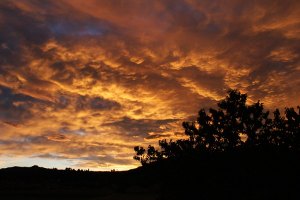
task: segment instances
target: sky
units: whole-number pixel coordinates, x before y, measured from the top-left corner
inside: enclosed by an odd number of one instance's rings
[[[294,0],[160,0],[62,0],[58,1],[38,0],[0,0],[0,167],[23,166],[37,165],[50,168],[54,167],[63,169],[67,167],[95,170],[125,170],[138,167],[139,163],[133,159],[134,154],[133,146],[155,144],[161,139],[177,139],[185,136],[181,125],[183,121],[194,120],[200,108],[214,107],[218,101],[224,97],[229,88],[236,89],[248,94],[249,104],[261,100],[267,109],[294,107],[300,104],[300,0]]]

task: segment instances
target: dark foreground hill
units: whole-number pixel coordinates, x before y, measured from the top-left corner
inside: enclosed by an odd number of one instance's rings
[[[96,172],[46,169],[38,167],[24,168],[15,167],[0,170],[0,199],[89,199],[93,200],[104,199],[172,199],[273,199],[300,199],[300,167],[299,156],[289,153],[263,152],[258,150],[255,152],[247,153],[243,152],[227,153],[225,154],[203,155],[198,160],[186,158],[179,160],[170,160],[123,172]]]

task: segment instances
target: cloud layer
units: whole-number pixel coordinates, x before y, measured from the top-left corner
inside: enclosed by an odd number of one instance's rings
[[[225,95],[227,89],[232,88],[247,92],[250,102],[260,100],[269,108],[299,105],[300,93],[300,3],[296,0],[281,1],[268,0],[256,2],[250,1],[224,1],[170,0],[157,1],[121,0],[85,0],[39,1],[34,0],[18,1],[4,1],[0,2],[0,136],[1,166],[35,164],[51,167],[51,162],[59,163],[58,166],[104,170],[133,168],[140,164],[133,160],[133,146],[144,144],[155,144],[158,139],[182,137],[181,123],[195,115],[199,108],[212,106]]]

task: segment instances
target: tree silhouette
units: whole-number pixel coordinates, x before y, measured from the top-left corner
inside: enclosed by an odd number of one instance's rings
[[[259,101],[251,105],[247,105],[247,94],[242,94],[236,90],[229,90],[225,99],[221,100],[218,104],[218,109],[210,108],[207,113],[205,109],[200,109],[196,122],[183,122],[183,127],[188,138],[175,141],[171,141],[163,140],[159,141],[160,150],[156,150],[153,146],[149,145],[147,151],[142,147],[136,146],[134,149],[136,153],[135,159],[139,161],[143,165],[167,159],[177,159],[183,157],[209,153],[232,152],[244,150],[260,149],[269,150],[275,149],[279,151],[292,151],[296,152],[300,151],[300,106],[297,107],[298,112],[293,108],[285,108],[285,114],[283,117],[277,108],[273,113],[273,117],[269,118],[269,111],[265,111],[263,104]]]

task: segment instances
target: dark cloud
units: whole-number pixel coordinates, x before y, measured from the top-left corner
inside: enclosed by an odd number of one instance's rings
[[[151,140],[155,139],[156,140],[163,138],[166,139],[164,138],[169,138],[173,135],[169,134],[153,134],[155,135],[150,135],[145,138],[146,139]]]
[[[120,109],[121,105],[118,103],[114,101],[107,100],[100,97],[94,97],[94,98],[86,96],[79,96],[76,101],[76,107],[78,110],[89,109],[97,111],[98,110],[107,110],[116,109]]]
[[[129,160],[126,158],[119,158],[115,156],[111,155],[107,155],[103,156],[90,156],[78,158],[81,160],[88,161],[93,163],[93,162],[97,163],[97,165],[107,166],[116,165],[123,165],[134,164],[134,161],[130,160]]]
[[[44,153],[46,154],[41,154],[33,156],[31,157],[35,158],[38,157],[36,158],[41,158],[56,159],[68,159],[68,157],[59,155],[57,155],[50,153]]]
[[[33,115],[30,109],[35,105],[33,104],[42,103],[46,103],[26,95],[16,93],[12,90],[11,89],[6,87],[0,86],[0,120],[6,122],[4,123],[13,124],[17,124],[29,119],[33,117]]]
[[[120,129],[122,134],[133,136],[142,136],[146,137],[150,132],[160,133],[167,130],[164,130],[160,128],[162,125],[166,125],[169,123],[177,121],[176,119],[155,120],[147,119],[139,119],[137,120],[126,117],[125,116],[122,120],[111,123],[107,123],[103,125],[108,126],[112,126],[116,127]]]
[[[14,5],[13,2],[3,1],[0,8],[1,12],[1,29],[6,31],[1,31],[1,43],[5,43],[9,49],[16,50],[19,48],[22,48],[22,42],[32,45],[38,45],[46,41],[50,36],[50,34],[48,30],[47,25],[43,23],[42,19],[38,18],[41,17],[36,15],[31,15],[25,12],[23,12]],[[6,25],[9,24],[9,26]]]

